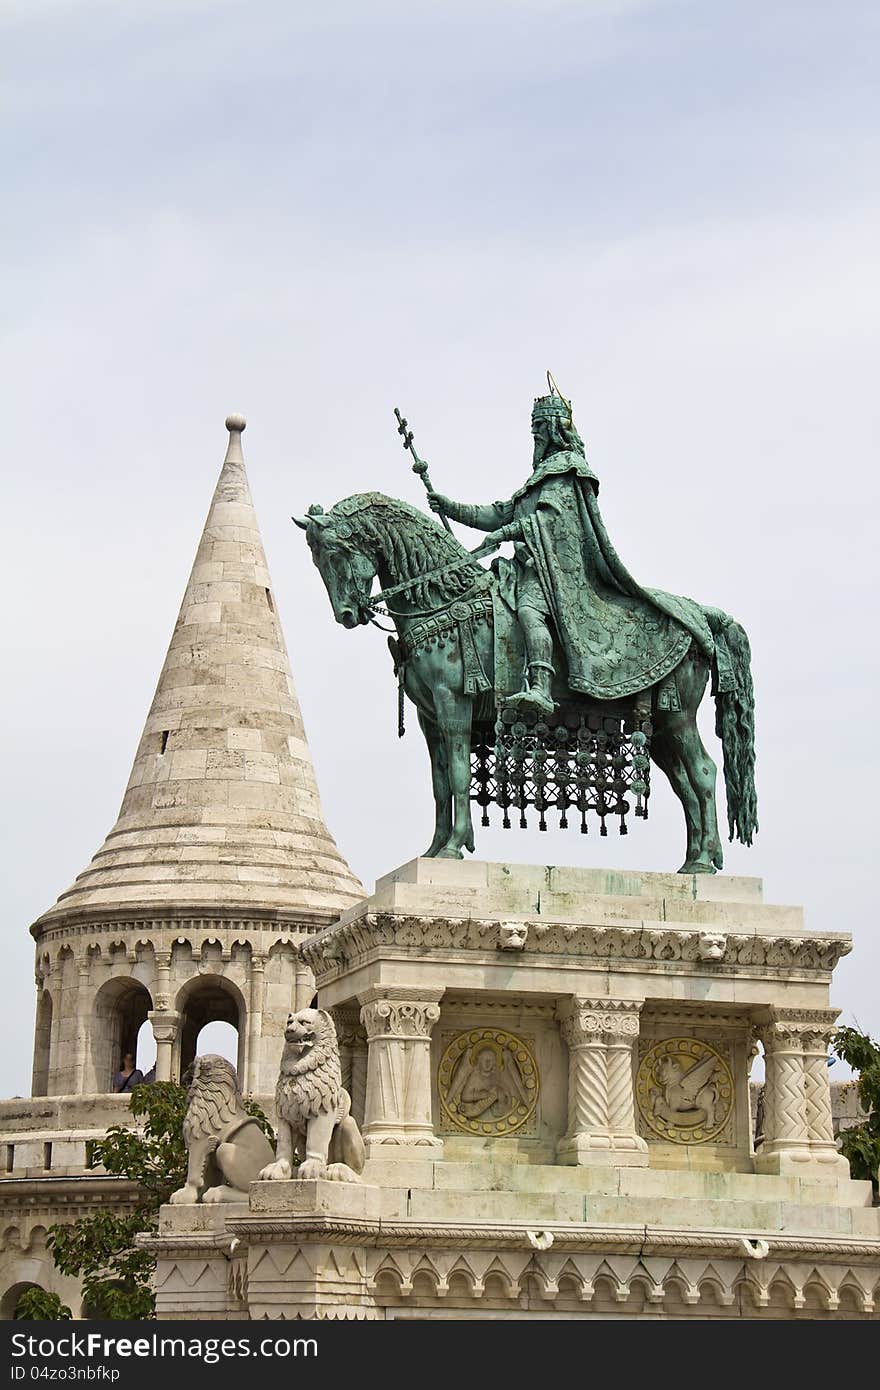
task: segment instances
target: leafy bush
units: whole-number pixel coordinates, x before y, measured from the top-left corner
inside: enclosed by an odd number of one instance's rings
[[[155,1305],[151,1282],[156,1258],[135,1244],[137,1234],[157,1232],[159,1207],[186,1181],[187,1155],[182,1129],[187,1103],[187,1089],[171,1082],[137,1085],[131,1092],[131,1117],[143,1121],[139,1131],[117,1125],[110,1128],[103,1140],[95,1142],[90,1153],[91,1166],[102,1165],[107,1173],[129,1179],[137,1184],[139,1201],[134,1211],[120,1216],[107,1209],[65,1225],[52,1225],[47,1235],[47,1245],[60,1272],[82,1278],[84,1301],[93,1317],[111,1319],[146,1319],[154,1316]],[[245,1105],[273,1143],[274,1133],[266,1115],[254,1101]]]
[[[13,1315],[14,1319],[42,1321],[72,1320],[71,1308],[61,1302],[60,1297],[37,1286],[33,1286],[24,1290],[17,1301]]]
[[[853,1178],[872,1181],[876,1196],[878,1189],[878,1170],[880,1166],[880,1047],[867,1035],[852,1027],[839,1027],[831,1043],[834,1053],[859,1074],[855,1084],[860,1105],[867,1117],[864,1121],[840,1132],[841,1151],[849,1161]]]

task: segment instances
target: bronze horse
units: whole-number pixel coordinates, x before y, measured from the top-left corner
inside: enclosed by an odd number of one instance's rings
[[[396,627],[398,641],[389,643],[402,672],[403,689],[415,706],[430,755],[437,824],[426,857],[463,858],[463,849],[475,849],[470,797],[472,736],[476,727],[475,706],[488,697],[469,692],[455,612],[484,610],[471,629],[482,669],[492,684],[495,664],[491,593],[495,580],[449,532],[411,505],[378,493],[364,493],[342,500],[327,513],[314,506],[306,518],[293,518],[306,532],[312,556],[326,586],[336,620],[348,629],[372,621],[379,599]],[[649,754],[665,774],[684,810],[688,847],[680,873],[713,873],[724,865],[716,811],[716,766],[701,740],[695,717],[711,674],[716,704],[716,731],[722,743],[730,837],[750,845],[758,827],[754,778],[754,705],[748,640],[743,627],[715,608],[702,608],[716,645],[711,660],[693,643],[674,672],[680,707],[674,711],[658,708],[657,687],[649,687],[637,697],[650,712],[653,729]],[[592,702],[592,706],[620,716],[623,701]],[[431,619],[432,641],[419,642],[426,618]],[[382,589],[371,597],[376,577]]]

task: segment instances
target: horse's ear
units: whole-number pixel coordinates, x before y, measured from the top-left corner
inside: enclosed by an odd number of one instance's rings
[[[309,520],[306,518],[302,518],[293,516],[291,518],[298,527],[304,530],[308,529]]]

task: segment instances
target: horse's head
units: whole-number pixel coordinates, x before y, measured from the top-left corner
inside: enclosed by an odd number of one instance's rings
[[[305,518],[293,517],[294,522],[305,531],[314,562],[321,575],[328,593],[336,620],[349,629],[369,621],[370,613],[369,596],[377,570],[374,560],[354,543],[352,524],[343,517],[325,514],[320,506],[312,506]]]

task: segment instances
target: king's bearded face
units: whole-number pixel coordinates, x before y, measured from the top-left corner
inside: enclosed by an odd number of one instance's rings
[[[532,434],[534,442],[533,463],[533,468],[537,467],[544,458],[549,442],[549,433],[546,421],[538,419],[532,422]]]

